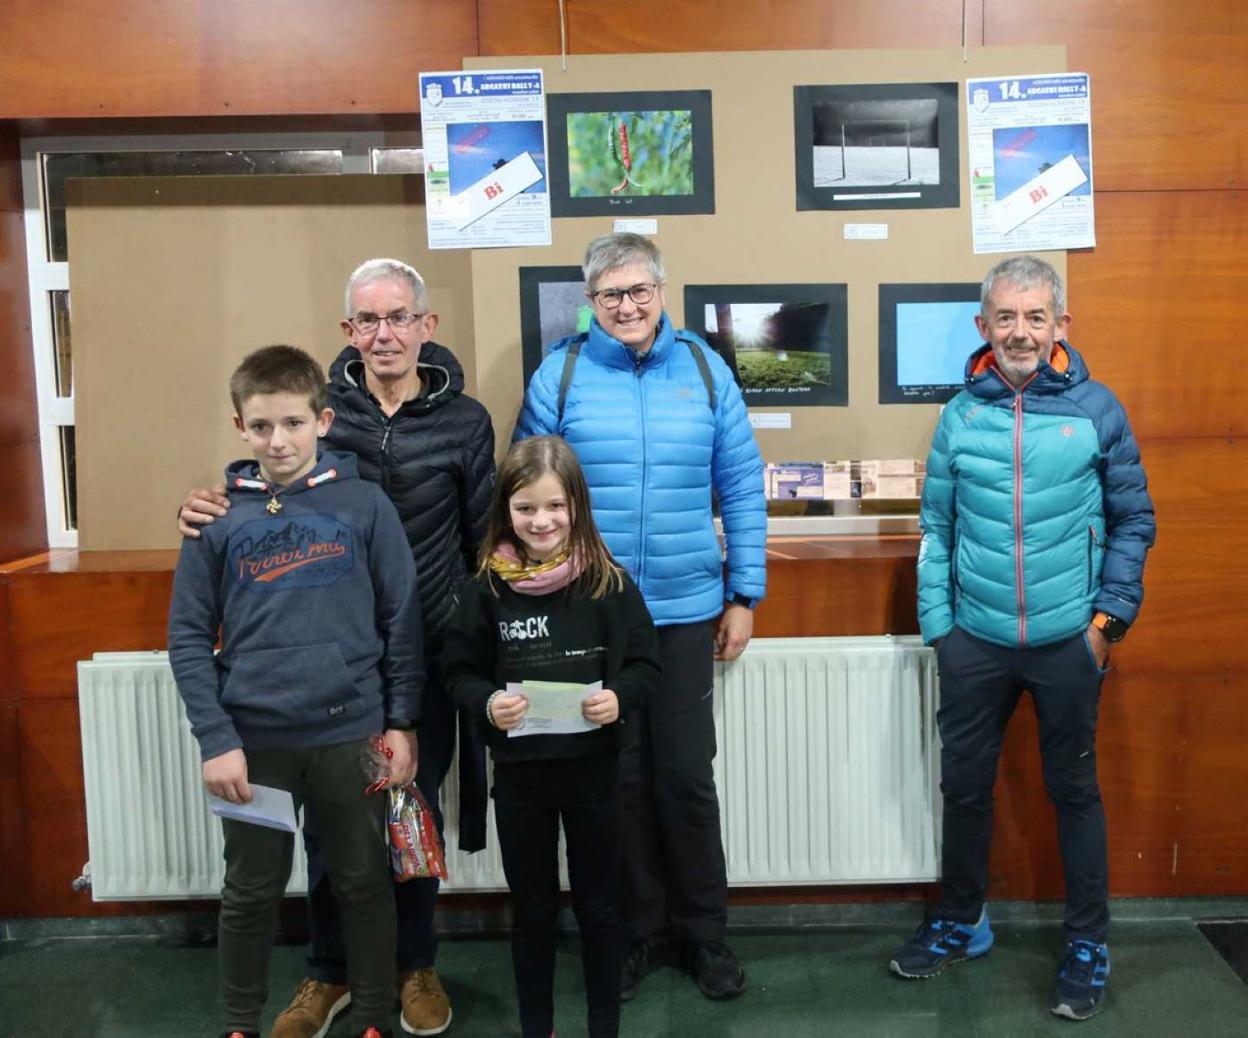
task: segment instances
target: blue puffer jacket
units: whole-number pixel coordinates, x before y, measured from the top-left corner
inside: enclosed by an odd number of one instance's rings
[[[664,313],[652,349],[641,355],[617,341],[594,321],[580,351],[561,417],[559,413],[559,386],[571,337],[556,343],[530,381],[512,442],[542,434],[561,434],[575,450],[587,477],[596,523],[609,549],[639,586],[657,626],[690,623],[718,616],[728,594],[756,602],[764,596],[766,519],[762,460],[740,392],[723,360],[692,332],[675,332]],[[727,546],[727,590],[724,581],[724,558],[712,523],[712,490],[717,494]],[[705,384],[688,343],[704,353],[712,376],[716,405],[712,413]]]
[[[968,359],[965,388],[943,410],[932,445],[921,507],[922,538],[918,566],[920,624],[925,643],[943,637],[955,624],[977,637],[1007,647],[1038,646],[1069,639],[1084,630],[1098,609],[1131,624],[1143,598],[1142,575],[1145,557],[1155,538],[1155,518],[1138,449],[1122,405],[1105,386],[1091,380],[1081,356],[1063,341],[1018,392],[999,374],[987,344]]]

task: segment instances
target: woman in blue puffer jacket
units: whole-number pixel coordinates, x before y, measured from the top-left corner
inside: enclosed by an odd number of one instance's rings
[[[625,911],[634,941],[623,976],[623,998],[629,998],[644,975],[679,951],[702,992],[710,998],[730,998],[744,990],[744,971],[724,943],[727,884],[712,763],[716,750],[712,710],[713,659],[735,660],[751,637],[754,608],[765,591],[766,510],[762,460],[742,397],[726,364],[695,334],[674,328],[665,311],[663,258],[651,241],[637,234],[614,234],[590,242],[583,267],[595,319],[587,333],[556,342],[530,382],[513,440],[544,434],[560,434],[575,450],[589,483],[595,520],[609,549],[639,585],[659,631],[663,680],[624,735],[621,788],[626,826]],[[717,498],[727,548],[722,550],[712,522],[712,501]]]

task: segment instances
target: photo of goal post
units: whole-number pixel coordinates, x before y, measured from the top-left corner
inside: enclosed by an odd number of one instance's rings
[[[839,181],[849,178],[848,153],[851,148],[857,153],[865,148],[875,152],[886,150],[891,154],[874,156],[854,156],[868,159],[862,173],[877,176],[883,171],[883,164],[880,160],[892,159],[892,152],[901,147],[898,139],[904,135],[905,177],[897,182],[913,180],[911,149],[911,122],[907,119],[844,120],[840,125],[841,147],[841,173]],[[881,130],[885,132],[872,135],[871,130]],[[865,134],[865,144],[857,143]]]

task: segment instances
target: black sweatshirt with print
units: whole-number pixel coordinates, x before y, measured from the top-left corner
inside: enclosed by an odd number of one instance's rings
[[[660,676],[656,630],[639,590],[626,574],[623,587],[596,599],[590,597],[583,578],[558,591],[543,595],[524,595],[513,590],[500,579],[478,576],[464,587],[455,617],[446,634],[443,657],[446,679],[458,706],[481,718],[496,763],[573,758],[618,749],[618,727],[640,705]],[[589,683],[601,680],[603,688],[613,690],[619,699],[621,721],[585,733],[510,737],[484,719],[488,697],[508,683],[529,680]]]

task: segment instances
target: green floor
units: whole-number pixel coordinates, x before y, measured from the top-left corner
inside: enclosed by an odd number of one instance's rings
[[[1248,988],[1188,919],[1118,920],[1112,941],[1113,971],[1106,1009],[1096,1019],[1078,1024],[1050,1017],[1047,1000],[1061,940],[1060,927],[1048,921],[997,924],[997,945],[986,959],[957,966],[929,982],[902,982],[887,973],[887,958],[902,934],[881,927],[772,935],[733,933],[730,942],[748,968],[749,991],[735,1003],[711,1004],[674,968],[648,977],[636,1000],[622,1009],[624,1036],[761,1036],[765,1038],[840,1035],[865,1036],[1017,1036],[1078,1033],[1080,1038],[1108,1035],[1207,1038],[1248,1035]],[[210,1036],[218,1033],[215,1003],[215,949],[178,947],[153,937],[25,938],[0,942],[0,1036]],[[516,1035],[508,947],[502,940],[455,939],[443,942],[439,965],[454,1005],[455,1019],[450,1036]],[[571,938],[561,945],[557,981],[558,1029],[562,1038],[585,1033],[577,945]],[[285,945],[274,950],[269,1022],[302,974],[302,949]],[[330,1036],[347,1035],[341,1020]]]

